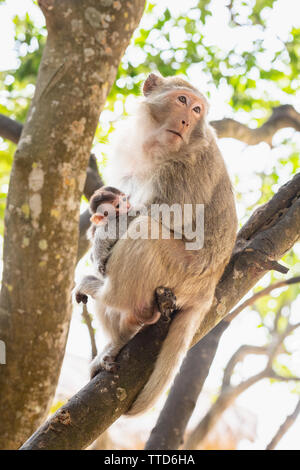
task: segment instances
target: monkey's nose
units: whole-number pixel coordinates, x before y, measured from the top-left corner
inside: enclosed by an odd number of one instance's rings
[[[189,125],[189,123],[184,120],[182,120],[182,125],[186,126],[185,125],[188,127]]]

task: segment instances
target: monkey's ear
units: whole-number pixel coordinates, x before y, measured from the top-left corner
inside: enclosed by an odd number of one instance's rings
[[[163,78],[153,73],[151,73],[147,78],[143,86],[143,92],[144,96],[147,96],[151,94],[154,89],[163,83]]]
[[[90,217],[90,221],[95,225],[99,225],[102,224],[104,220],[104,216],[102,214],[96,213],[97,214],[93,214],[91,218]]]

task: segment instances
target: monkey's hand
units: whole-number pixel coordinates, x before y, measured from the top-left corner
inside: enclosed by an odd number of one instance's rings
[[[87,304],[88,300],[88,296],[79,291],[78,290],[75,294],[75,297],[76,301],[78,304],[82,302],[82,303]]]
[[[170,288],[168,288],[160,286],[161,287],[156,288],[155,293],[156,300],[159,312],[160,312],[162,317],[164,321],[169,322],[171,319],[170,315],[176,310],[176,296],[175,296]]]

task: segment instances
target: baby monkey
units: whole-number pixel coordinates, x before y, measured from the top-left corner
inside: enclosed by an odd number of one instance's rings
[[[88,236],[92,243],[92,261],[102,276],[105,276],[105,268],[111,249],[119,238],[124,234],[127,229],[127,223],[121,223],[126,222],[131,206],[126,195],[114,187],[107,186],[96,190],[90,201],[90,210],[92,215],[90,220],[92,224],[89,230]]]
[[[92,261],[96,269],[97,275],[100,274],[101,278],[90,275],[83,278],[77,287],[75,293],[76,301],[79,302],[87,303],[88,299],[88,295],[94,296],[103,283],[103,279],[105,275],[106,264],[112,248],[120,237],[127,231],[127,227],[130,222],[135,216],[127,215],[131,208],[128,198],[124,193],[113,187],[109,186],[105,186],[95,191],[90,200],[90,208],[91,216],[90,220],[92,224],[88,232],[88,237],[92,243],[91,254]]]

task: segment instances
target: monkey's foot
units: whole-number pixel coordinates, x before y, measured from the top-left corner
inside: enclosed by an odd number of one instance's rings
[[[108,354],[102,354],[98,356],[92,361],[90,372],[91,379],[95,377],[101,370],[105,370],[113,373],[117,372],[117,365],[115,361],[115,356]]]
[[[176,310],[176,297],[173,293],[171,289],[161,286],[157,288],[156,287],[155,294],[156,300],[158,307],[164,321],[169,322],[171,318],[171,314]]]
[[[87,304],[88,300],[88,296],[84,294],[79,291],[75,293],[76,302],[79,303],[83,302],[81,303]]]

